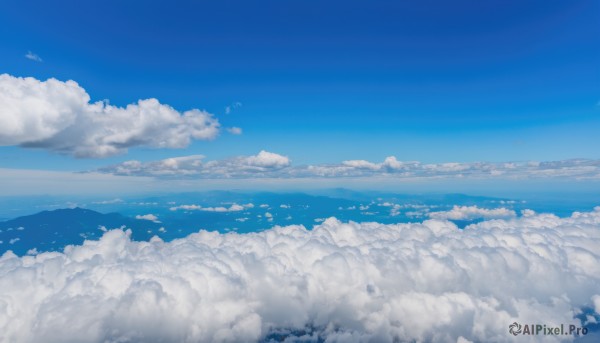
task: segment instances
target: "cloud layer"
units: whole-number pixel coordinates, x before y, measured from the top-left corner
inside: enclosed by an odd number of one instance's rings
[[[375,163],[364,160],[350,160],[337,164],[305,165],[293,166],[288,157],[262,150],[255,156],[239,156],[234,158],[204,162],[205,156],[195,155],[172,158],[156,161],[144,162],[133,160],[102,168],[96,171],[108,174],[181,178],[205,178],[209,179],[232,178],[367,178],[371,177],[397,179],[441,179],[445,178],[470,179],[526,179],[547,178],[587,180],[600,180],[600,160],[576,159],[546,162],[514,162],[492,163],[488,162],[427,164],[414,161],[399,161],[393,156],[387,157],[382,163]]]
[[[328,342],[385,342],[406,341],[451,342],[481,341],[512,342],[515,338],[507,333],[510,322],[582,325],[575,317],[584,306],[598,311],[600,295],[600,207],[594,211],[561,218],[551,214],[533,214],[513,219],[484,221],[461,230],[449,221],[431,220],[420,223],[389,225],[374,223],[342,223],[332,218],[310,231],[298,226],[279,227],[253,234],[222,234],[204,231],[167,243],[155,238],[149,242],[131,242],[128,233],[120,230],[109,231],[98,241],[87,241],[81,246],[70,246],[62,253],[56,252],[20,257],[7,253],[0,258],[0,329],[6,341],[29,342],[131,342],[250,342],[285,336],[291,343],[295,337],[306,343],[322,339]],[[557,337],[547,336],[545,341],[552,342]]]
[[[204,155],[196,155],[172,158],[144,163],[136,160],[127,161],[120,164],[98,169],[99,172],[117,175],[124,175],[166,177],[192,177],[215,178],[236,178],[268,176],[272,175],[290,166],[291,162],[289,158],[275,153],[268,152],[263,150],[256,155],[248,156],[241,156],[223,160],[216,160],[204,162]]]
[[[477,206],[460,206],[454,205],[452,209],[447,211],[440,211],[428,213],[428,217],[436,219],[459,220],[470,220],[482,218],[488,219],[497,218],[506,218],[515,217],[516,215],[515,211],[503,207],[492,209],[481,208]]]
[[[17,145],[28,147],[41,148],[82,158],[100,158],[125,153],[128,148],[139,146],[159,148],[182,148],[188,146],[192,140],[205,140],[214,139],[219,132],[220,125],[217,119],[207,112],[195,109],[181,113],[155,99],[147,99],[122,107],[113,106],[101,101],[92,103],[87,92],[74,81],[60,81],[52,78],[42,82],[34,78],[23,78],[2,74],[0,78],[0,145]]]

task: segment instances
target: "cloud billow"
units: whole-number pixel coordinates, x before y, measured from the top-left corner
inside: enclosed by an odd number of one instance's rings
[[[24,147],[39,148],[83,158],[101,158],[125,153],[130,148],[140,146],[158,148],[183,148],[189,145],[192,140],[208,140],[216,138],[220,129],[219,121],[209,113],[195,109],[181,113],[155,99],[147,99],[122,107],[114,106],[102,101],[91,103],[90,97],[85,90],[74,81],[60,81],[52,78],[45,81],[41,81],[31,77],[23,78],[2,74],[0,78],[0,145],[19,145]]]
[[[63,253],[53,252],[21,257],[6,252],[0,259],[0,330],[7,341],[30,342],[120,342],[124,341],[217,342],[254,342],[263,340],[274,333],[304,341],[385,342],[408,341],[442,342],[471,341],[512,342],[514,338],[507,332],[510,323],[583,324],[575,317],[584,306],[598,311],[600,295],[600,208],[561,219],[555,215],[530,213],[523,217],[485,221],[460,230],[451,222],[439,220],[390,225],[375,223],[342,223],[332,217],[310,231],[300,226],[287,226],[250,234],[222,234],[204,231],[167,243],[156,237],[149,242],[133,242],[123,230],[108,231],[99,241],[86,241],[82,246],[69,246]],[[570,338],[546,336],[548,342]]]
[[[193,155],[146,162],[132,160],[101,168],[95,171],[108,174],[134,176],[147,176],[177,178],[204,178],[208,179],[249,178],[279,178],[283,179],[306,178],[365,178],[414,179],[442,179],[446,178],[469,179],[549,179],[600,180],[600,160],[584,159],[575,159],[545,162],[530,161],[522,162],[513,162],[423,163],[416,161],[399,161],[395,156],[388,156],[381,164],[364,160],[349,160],[336,164],[302,165],[294,166],[287,156],[262,150],[257,155],[236,157],[222,160],[205,161],[205,155]]]

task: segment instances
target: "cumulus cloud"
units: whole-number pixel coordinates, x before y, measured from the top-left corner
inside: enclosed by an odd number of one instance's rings
[[[371,177],[408,180],[423,179],[446,179],[451,178],[523,180],[528,179],[552,179],[600,180],[600,160],[579,159],[545,162],[514,162],[492,163],[487,162],[426,164],[415,161],[399,161],[393,156],[387,157],[381,164],[362,160],[349,160],[336,164],[305,165],[293,166],[289,157],[262,150],[259,154],[252,156],[243,156],[222,160],[215,160],[203,163],[204,156],[200,155],[185,156],[150,162],[130,161],[98,169],[97,172],[119,175],[128,175],[184,178],[188,177],[203,178],[331,178],[367,178]]]
[[[220,124],[212,115],[204,111],[194,109],[181,113],[155,99],[145,99],[124,107],[112,106],[105,101],[91,102],[88,93],[75,82],[70,80],[65,82],[51,78],[43,82],[31,77],[23,78],[2,74],[0,78],[0,145],[19,145],[25,147],[41,148],[82,158],[100,158],[125,153],[128,148],[140,146],[159,148],[182,148],[188,146],[192,140],[212,140],[218,135]]]
[[[582,325],[575,315],[584,307],[597,309],[600,295],[600,207],[593,212],[577,213],[565,219],[549,214],[481,222],[460,230],[451,222],[431,219],[422,223],[387,225],[376,223],[343,223],[331,218],[311,230],[298,226],[280,227],[252,234],[201,232],[167,243],[156,237],[149,242],[131,242],[128,232],[117,230],[107,231],[99,241],[86,241],[82,246],[70,246],[63,251],[18,257],[9,252],[0,257],[0,329],[6,341],[27,342],[96,342],[151,341],[190,342],[254,342],[277,337],[302,337],[302,341],[384,342],[407,341],[434,342],[512,342],[515,338],[508,333],[508,325],[514,322]],[[569,340],[573,337],[544,336],[546,342]]]
[[[515,217],[516,215],[515,211],[503,207],[491,209],[481,208],[477,206],[459,206],[455,205],[451,210],[432,212],[428,213],[429,218],[456,220],[470,220],[482,218],[488,219],[493,218],[506,218]]]
[[[38,62],[43,62],[43,61],[40,56],[30,51],[28,51],[26,55],[25,53],[25,58],[26,58],[33,61]]]
[[[136,215],[135,218],[139,220],[146,220],[151,221],[155,223],[160,223],[157,216],[153,214],[148,214],[144,215]]]
[[[247,156],[240,156],[223,160],[215,160],[204,162],[204,155],[195,155],[165,159],[160,161],[142,162],[134,160],[128,161],[115,165],[99,169],[98,172],[108,173],[118,175],[153,176],[160,177],[179,177],[183,176],[207,178],[242,178],[250,176],[270,175],[274,172],[288,167],[291,163],[288,157],[262,150],[257,155]]]
[[[525,162],[503,162],[499,163],[483,162],[460,163],[452,162],[427,164],[416,161],[399,161],[395,156],[390,156],[380,163],[376,163],[363,160],[352,160],[344,161],[340,164],[333,164],[313,165],[296,169],[294,174],[327,177],[359,177],[380,176],[396,178],[462,178],[466,177],[479,179],[496,178],[516,179],[539,178],[559,178],[600,179],[600,160],[578,159],[544,162],[529,161]]]

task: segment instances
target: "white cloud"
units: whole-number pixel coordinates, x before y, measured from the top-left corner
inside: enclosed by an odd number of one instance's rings
[[[251,203],[246,204],[242,205],[234,204],[228,207],[219,206],[217,207],[203,207],[199,205],[185,205],[175,206],[170,208],[171,211],[184,210],[196,210],[210,212],[235,212],[242,211],[246,209],[252,208],[255,206]]]
[[[242,129],[238,127],[229,127],[231,128],[227,128],[227,130],[230,134],[237,135],[241,135],[242,133]]]
[[[455,205],[451,210],[447,211],[430,212],[428,214],[430,218],[456,220],[471,220],[481,218],[489,219],[494,218],[506,218],[515,217],[516,215],[515,211],[505,208],[486,209],[475,206],[459,206]]]
[[[273,220],[273,216],[270,212],[266,212],[264,215],[265,218],[267,218],[267,221],[272,222]]]
[[[262,150],[257,155],[253,156],[245,157],[241,159],[246,164],[250,166],[270,168],[281,168],[286,167],[290,165],[290,161],[288,157],[273,153]]]
[[[348,160],[350,161],[345,161],[341,164],[344,166],[351,167],[351,168],[360,169],[375,170],[379,169],[379,165],[363,160]]]
[[[600,295],[596,295],[592,297],[593,305],[594,305],[594,309],[597,314],[600,314]]]
[[[43,81],[32,78],[19,78],[3,73],[0,77],[0,145],[19,145],[24,147],[41,148],[82,158],[100,158],[125,153],[128,148],[140,146],[159,148],[182,148],[188,146],[192,140],[213,140],[219,133],[219,122],[209,113],[195,109],[181,113],[155,99],[140,100],[136,103],[121,107],[113,106],[101,101],[90,103],[90,97],[83,88],[72,80],[64,82],[54,79]]]
[[[274,331],[322,338],[327,341],[362,342],[418,341],[423,342],[511,342],[515,340],[508,332],[508,325],[515,321],[522,323],[581,324],[573,316],[584,306],[598,307],[600,284],[600,214],[599,210],[563,218],[546,214],[502,220],[486,221],[460,230],[451,222],[436,220],[408,224],[342,223],[332,218],[310,231],[298,226],[279,227],[253,234],[202,232],[167,243],[156,237],[149,242],[133,242],[122,230],[109,231],[98,241],[87,241],[81,246],[70,246],[62,253],[55,252],[21,257],[6,252],[0,259],[0,330],[7,341],[24,342],[92,342],[141,341],[218,342],[259,341]],[[560,341],[571,338],[544,336],[546,342]]]
[[[291,208],[291,206],[286,204],[282,204],[281,203],[280,208],[287,209]]]
[[[36,54],[30,51],[28,51],[28,53],[23,56],[28,59],[37,62],[43,62],[43,60]]]
[[[458,163],[452,162],[432,164],[425,164],[414,161],[399,161],[393,156],[387,157],[381,164],[362,160],[350,160],[337,164],[327,164],[292,166],[291,161],[288,157],[263,150],[255,156],[240,156],[223,160],[215,160],[203,163],[204,156],[198,155],[187,156],[151,162],[129,161],[119,164],[98,169],[99,172],[120,175],[152,176],[210,178],[278,178],[282,179],[373,178],[393,180],[448,179],[470,179],[474,180],[501,179],[505,180],[554,179],[600,180],[600,160],[579,159],[545,162],[510,162],[494,163],[484,162]]]
[[[151,221],[155,223],[160,223],[157,216],[153,214],[147,214],[143,215],[136,215],[135,218],[139,220],[144,220]]]
[[[99,169],[100,172],[118,175],[153,176],[160,177],[181,177],[183,176],[209,178],[245,178],[251,176],[255,176],[268,175],[290,165],[290,161],[288,157],[262,150],[257,155],[249,156],[240,156],[228,159],[203,162],[204,156],[200,155],[195,155],[165,159],[163,160],[143,163],[135,160],[127,161],[120,164]]]

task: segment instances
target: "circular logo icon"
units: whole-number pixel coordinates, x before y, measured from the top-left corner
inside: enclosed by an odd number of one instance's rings
[[[509,325],[509,331],[512,335],[516,336],[521,333],[522,327],[521,325],[516,322],[513,322],[513,323]]]

